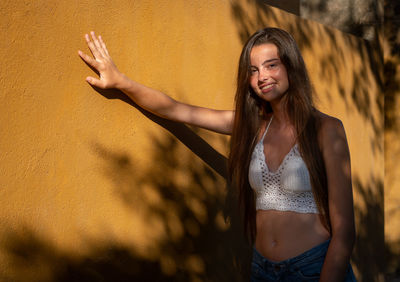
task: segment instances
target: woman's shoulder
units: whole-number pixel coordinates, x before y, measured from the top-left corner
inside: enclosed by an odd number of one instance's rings
[[[316,114],[317,120],[319,124],[319,128],[322,132],[320,133],[325,133],[326,131],[330,131],[334,130],[334,131],[338,130],[343,129],[343,125],[342,121],[338,118],[316,110],[315,112]]]
[[[343,124],[340,119],[318,111],[316,111],[316,114],[319,125],[318,133],[319,137],[319,140],[321,147],[330,143],[332,143],[338,140],[346,140],[345,132]]]

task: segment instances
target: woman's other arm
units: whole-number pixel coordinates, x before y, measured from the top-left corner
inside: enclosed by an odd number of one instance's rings
[[[145,86],[130,79],[118,70],[111,57],[101,36],[96,36],[92,31],[90,35],[86,34],[85,39],[92,54],[93,58],[85,54],[81,51],[78,51],[81,58],[88,64],[98,71],[100,76],[99,78],[89,76],[85,79],[89,84],[102,89],[116,88],[123,92],[138,105],[144,109],[164,118],[200,127],[220,133],[225,134],[231,134],[234,112],[229,110],[215,110],[186,104],[177,101],[165,94],[157,90]]]
[[[345,276],[347,271],[355,239],[355,233],[354,214],[352,190],[350,156],[344,128],[340,120],[327,116],[322,118],[322,123],[320,139],[327,174],[328,186],[329,209],[332,232],[332,236],[321,274],[320,281],[344,281]]]

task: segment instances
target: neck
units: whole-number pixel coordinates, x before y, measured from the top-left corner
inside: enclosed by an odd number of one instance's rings
[[[270,102],[271,107],[273,112],[274,119],[274,123],[280,127],[285,127],[291,124],[286,108],[283,103],[281,98],[278,102]]]

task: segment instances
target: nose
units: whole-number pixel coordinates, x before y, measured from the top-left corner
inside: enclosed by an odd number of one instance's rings
[[[268,80],[269,76],[269,75],[268,71],[263,68],[260,70],[259,71],[258,75],[258,79],[260,82],[264,82],[264,81]]]

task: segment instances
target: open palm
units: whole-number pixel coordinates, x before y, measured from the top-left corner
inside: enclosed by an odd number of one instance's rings
[[[103,88],[101,89],[115,88],[117,87],[122,75],[119,71],[111,58],[104,42],[101,36],[96,37],[95,33],[93,31],[89,34],[85,34],[85,38],[88,46],[93,56],[93,58],[79,50],[78,53],[81,58],[88,64],[96,70],[97,70],[99,74],[99,78],[88,76],[86,79],[87,82],[96,87]]]

